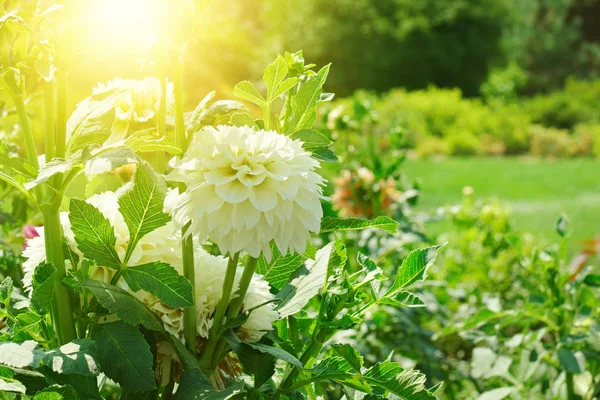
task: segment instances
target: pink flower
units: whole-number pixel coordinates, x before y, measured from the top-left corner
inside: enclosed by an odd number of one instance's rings
[[[23,249],[25,249],[29,240],[40,236],[40,235],[36,227],[30,224],[28,224],[23,227],[23,234],[25,239],[26,239],[23,245]]]

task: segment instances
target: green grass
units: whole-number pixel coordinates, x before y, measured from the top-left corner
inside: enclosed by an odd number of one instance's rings
[[[578,250],[582,241],[600,234],[600,160],[586,159],[572,159],[551,161],[523,158],[451,158],[443,160],[409,160],[405,165],[405,171],[411,179],[418,179],[421,186],[421,196],[416,211],[429,211],[444,205],[460,203],[462,196],[462,188],[469,185],[474,189],[476,197],[491,197],[499,199],[510,208],[513,214],[514,226],[521,231],[529,232],[553,241],[558,239],[554,226],[562,212],[570,218],[572,235],[569,245],[571,251]]]

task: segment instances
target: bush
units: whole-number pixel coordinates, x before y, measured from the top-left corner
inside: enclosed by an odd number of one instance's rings
[[[462,156],[469,156],[477,154],[480,147],[480,143],[478,139],[474,135],[465,132],[464,134],[454,134],[447,137],[446,141],[448,148],[449,153],[453,155]]]
[[[549,128],[538,125],[532,125],[530,129],[530,151],[532,155],[547,157],[559,157],[572,155],[572,140],[568,131],[554,128]]]

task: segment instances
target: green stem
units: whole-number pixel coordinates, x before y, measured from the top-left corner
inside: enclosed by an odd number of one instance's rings
[[[251,281],[255,271],[258,259],[253,257],[250,257],[245,267],[239,284],[238,294],[231,302],[227,314],[228,319],[232,319],[236,317],[239,313],[241,309]]]
[[[215,350],[220,338],[219,335],[225,315],[231,299],[232,290],[235,278],[239,257],[239,253],[237,253],[232,257],[230,256],[228,263],[222,290],[222,294],[214,314],[213,320],[213,324],[209,332],[209,337],[207,342],[202,351],[202,355],[200,361],[200,366],[205,370],[209,370],[211,367]]]
[[[191,282],[192,290],[192,297],[195,303],[195,273],[194,258],[193,239],[192,235],[189,235],[183,239],[182,248],[182,256],[184,272],[184,277]],[[186,342],[186,346],[194,355],[196,352],[196,334],[197,328],[195,305],[193,306],[184,308],[184,337]],[[186,226],[182,231],[183,236],[187,232],[188,226]]]
[[[45,152],[47,160],[52,160],[55,155],[55,136],[54,103],[54,82],[49,82],[45,84],[44,91],[45,124]]]
[[[37,152],[34,138],[30,123],[26,111],[24,102],[22,96],[12,95],[13,99],[18,115],[23,135],[26,152],[30,163],[34,166],[36,170],[39,169],[39,164],[37,156]]]
[[[59,208],[60,200],[54,204],[45,205],[42,210],[45,236],[46,257],[48,262],[52,263],[56,270],[54,282],[54,293],[53,304],[54,324],[59,343],[60,345],[73,341],[77,336],[69,291],[62,283],[66,275],[66,268],[63,251],[63,235]]]
[[[67,73],[68,63],[64,61],[58,62],[58,68],[56,74],[57,85],[56,108],[56,125],[55,129],[56,141],[55,156],[57,157],[64,158],[66,154],[66,133],[68,116],[67,115]]]
[[[263,118],[265,130],[269,130],[270,129],[271,109],[271,104],[267,102],[264,109],[263,110]]]
[[[566,383],[567,399],[570,400],[576,400],[577,397],[576,397],[574,389],[574,377],[573,373],[569,372],[566,372]]]

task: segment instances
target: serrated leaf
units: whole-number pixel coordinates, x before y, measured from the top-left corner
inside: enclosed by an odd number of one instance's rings
[[[327,65],[319,71],[315,77],[301,84],[297,92],[292,98],[291,104],[292,106],[292,113],[291,118],[284,122],[284,131],[289,134],[300,130],[313,128],[312,127],[316,119],[316,110],[317,102],[322,92],[322,88],[327,78],[329,71],[330,65]]]
[[[392,297],[385,297],[380,300],[381,304],[393,306],[398,307],[424,307],[425,303],[416,295],[406,291],[400,291]]]
[[[305,130],[297,131],[290,135],[290,138],[294,140],[300,140],[303,144],[303,148],[310,150],[310,149],[322,147],[328,147],[333,142],[315,129],[307,129]]]
[[[269,353],[258,350],[248,344],[242,342],[234,331],[229,330],[224,336],[224,338],[236,354],[242,365],[244,372],[249,375],[254,376],[254,384],[255,388],[259,388],[271,378],[275,372],[275,357]]]
[[[97,355],[95,343],[93,340],[85,339],[77,339],[58,348],[49,351],[41,358],[41,364],[47,366],[57,373],[62,374],[74,374],[90,376],[96,376],[100,372],[96,362]]]
[[[165,225],[171,220],[168,214],[163,212],[165,198],[167,189],[166,182],[153,171],[149,165],[144,163],[137,166],[133,181],[134,186],[118,199],[119,208],[130,233],[130,237],[124,262],[128,261],[139,241],[143,237],[147,234]]]
[[[193,288],[190,282],[184,277],[178,274],[176,270],[171,266],[159,261],[123,269],[122,276],[133,291],[144,290],[155,296],[168,306],[175,308],[182,308],[194,306],[193,295]]]
[[[241,394],[243,391],[244,383],[239,381],[226,388],[223,390],[215,390],[211,383],[208,381],[203,379],[200,370],[196,368],[184,371],[181,377],[180,383],[174,397],[175,400],[227,400],[232,399]]]
[[[67,122],[67,136],[68,140],[67,151],[67,155],[69,156],[89,145],[94,144],[101,144],[110,137],[115,114],[114,109],[115,101],[120,92],[110,92],[112,93],[104,94],[102,98],[97,97],[91,97],[78,104],[75,110]]]
[[[352,368],[356,372],[360,374],[364,359],[363,358],[358,351],[348,344],[333,344],[332,349],[346,360],[346,361]]]
[[[307,381],[325,381],[332,380],[344,385],[348,386],[354,389],[362,391],[366,393],[372,393],[371,389],[367,383],[363,381],[362,377],[357,373],[353,371],[353,367],[346,361],[344,357],[335,356],[323,359],[320,363],[309,371],[314,375]]]
[[[32,339],[37,340],[41,340],[42,322],[43,318],[35,312],[26,312],[17,315],[15,323],[13,327],[13,339],[16,341],[20,341]]]
[[[383,389],[403,400],[436,400],[436,396],[429,392],[425,387],[426,377],[418,371],[413,370],[405,371],[397,364],[387,361],[375,365],[364,373],[363,375],[369,384]]]
[[[14,289],[13,284],[13,282],[11,277],[6,277],[0,284],[0,302],[6,305],[8,305],[10,301]]]
[[[40,347],[39,348],[35,341],[26,341],[22,343],[6,342],[0,342],[0,364],[12,367],[19,368],[32,367],[34,368],[38,366],[44,354],[44,350]]]
[[[73,168],[75,164],[71,161],[62,159],[53,159],[40,168],[39,172],[36,178],[24,184],[24,187],[29,190],[45,182],[55,175],[59,174],[63,174],[69,171]]]
[[[361,230],[371,228],[377,228],[392,233],[396,233],[398,227],[398,223],[389,217],[381,216],[372,220],[368,220],[357,218],[335,218],[327,217],[322,220],[320,233],[327,233],[337,231],[344,231]]]
[[[249,101],[262,107],[266,106],[266,101],[258,91],[254,85],[249,81],[243,81],[234,86],[234,95],[242,99]]]
[[[54,278],[56,270],[54,266],[50,263],[42,263],[35,268],[32,284],[33,290],[32,289],[31,302],[38,312],[45,313],[49,312],[54,293]]]
[[[80,375],[76,374],[60,374],[53,371],[48,366],[41,366],[39,369],[45,377],[47,382],[53,384],[64,386],[72,386],[76,392],[79,399],[87,399],[102,400],[102,397],[100,396],[97,384],[97,377],[93,376]]]
[[[33,398],[33,400],[78,400],[77,394],[74,388],[70,386],[65,386],[53,385],[36,394]]]
[[[25,394],[27,389],[22,383],[14,379],[9,378],[5,377],[0,377],[0,393],[6,392],[17,393]]]
[[[69,217],[72,229],[74,233],[78,248],[82,252],[86,258],[95,261],[97,265],[110,267],[116,269],[120,269],[121,265],[121,261],[115,249],[116,242],[116,238],[114,230],[110,223],[98,209],[82,200],[71,199],[69,210]]]
[[[357,256],[357,260],[359,264],[363,269],[365,276],[362,282],[369,282],[370,286],[376,296],[378,294],[381,286],[381,281],[386,279],[385,275],[384,275],[382,270],[376,264],[376,263],[364,254],[359,252]]]
[[[267,101],[271,102],[278,97],[276,94],[277,90],[281,85],[286,76],[287,76],[288,70],[287,64],[285,60],[282,56],[278,55],[274,62],[267,66],[264,72],[263,79],[266,85],[267,89]]]
[[[434,263],[438,252],[443,246],[440,245],[430,247],[411,251],[407,257],[403,261],[401,266],[399,267],[396,278],[394,282],[384,297],[393,297],[401,290],[413,284],[418,281],[425,279],[428,268]]]
[[[306,261],[304,266],[300,268],[289,283],[278,293],[277,297],[282,299],[281,303],[278,305],[277,310],[282,318],[292,315],[298,312],[309,302],[311,298],[318,294],[319,290],[324,286],[332,250],[334,245],[331,243],[318,251],[314,260],[310,260]]]
[[[120,321],[99,325],[94,337],[97,343],[98,359],[103,371],[107,376],[132,392],[142,392],[156,389],[153,367],[153,357],[149,346],[141,332],[137,328]]]
[[[261,255],[257,264],[257,273],[262,274],[265,280],[273,287],[280,290],[289,280],[290,276],[302,265],[303,257],[296,253],[287,253],[286,255],[282,255],[276,245],[272,243],[272,259],[270,263],[266,261],[265,257]]]
[[[142,303],[130,293],[118,287],[100,281],[92,280],[87,280],[81,283],[81,286],[91,291],[96,297],[101,305],[130,325],[135,326],[142,324],[148,329],[158,331],[164,331],[163,326],[159,317],[151,311]]]
[[[88,176],[93,176],[103,174],[128,164],[139,162],[139,159],[135,153],[130,148],[118,147],[105,151],[104,151],[87,161],[85,165],[85,174]]]
[[[30,181],[36,177],[37,173],[36,169],[29,161],[19,157],[11,157],[8,153],[8,149],[4,143],[0,142],[0,178],[21,192],[31,201],[35,204],[35,200],[29,191],[23,186],[26,182]]]

